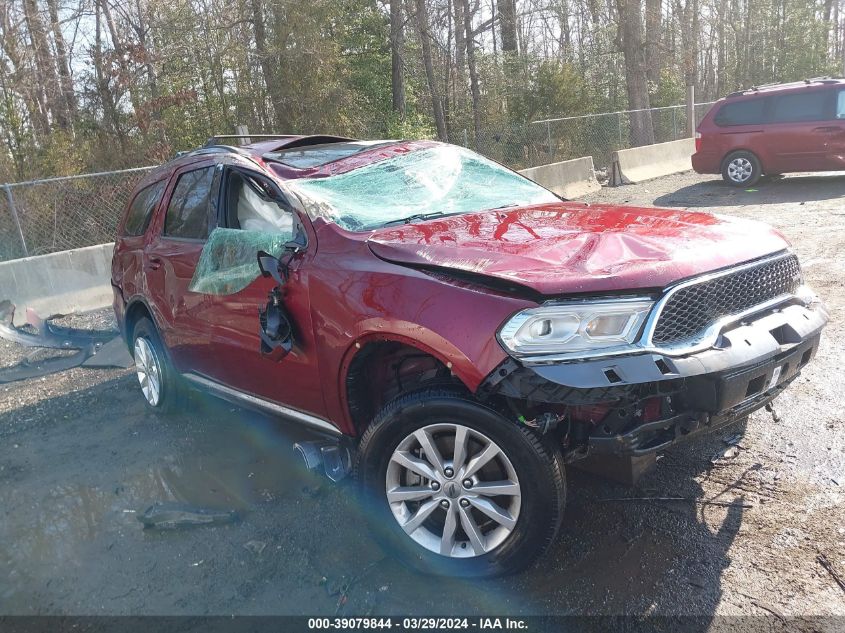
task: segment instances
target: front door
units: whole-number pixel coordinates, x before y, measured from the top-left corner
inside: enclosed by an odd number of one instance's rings
[[[291,263],[289,280],[285,287],[285,308],[294,327],[293,350],[281,359],[274,359],[262,354],[259,332],[259,311],[268,302],[268,294],[275,284],[272,279],[261,277],[257,262],[257,251],[263,250],[277,256],[282,254],[284,244],[294,238],[294,230],[305,230],[299,217],[277,201],[282,194],[264,175],[229,165],[224,172],[218,228],[213,232],[200,261],[198,275],[194,282],[195,290],[205,293],[206,307],[202,313],[208,335],[202,362],[207,376],[234,389],[319,416],[325,412],[317,365],[308,288],[308,264],[316,247],[315,237],[310,236],[311,244]]]

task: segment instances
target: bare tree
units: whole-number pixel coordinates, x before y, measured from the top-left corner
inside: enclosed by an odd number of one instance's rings
[[[391,60],[391,86],[393,111],[404,119],[406,106],[403,59],[404,29],[404,19],[401,0],[389,0],[390,8],[390,38]]]
[[[618,39],[624,56],[626,75],[626,86],[629,108],[634,110],[630,115],[630,139],[632,145],[637,146],[654,143],[654,133],[651,115],[646,66],[643,42],[642,9],[642,0],[617,0],[619,19],[619,32]]]
[[[421,45],[423,61],[429,91],[432,104],[432,109],[439,140],[448,141],[448,136],[440,91],[434,69],[431,46],[430,24],[426,0],[416,0],[416,19]]]

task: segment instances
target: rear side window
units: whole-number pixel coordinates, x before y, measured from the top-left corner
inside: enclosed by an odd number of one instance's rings
[[[165,218],[164,235],[171,237],[194,239],[206,239],[209,234],[211,211],[212,207],[211,202],[215,170],[213,166],[206,168],[184,173],[179,178],[171,196]]]
[[[836,119],[845,119],[845,89],[843,89],[838,91],[837,99],[836,112]]]
[[[137,193],[130,206],[124,226],[124,235],[131,236],[137,236],[141,235],[145,232],[148,225],[154,209],[157,207],[162,195],[166,181],[161,181],[143,189]]]
[[[757,98],[725,103],[720,109],[714,118],[714,122],[720,126],[727,126],[750,125],[762,123],[764,114],[765,99],[761,98]]]
[[[789,122],[814,121],[827,119],[827,105],[830,92],[824,91],[805,92],[779,95],[773,98],[770,121],[774,123]]]

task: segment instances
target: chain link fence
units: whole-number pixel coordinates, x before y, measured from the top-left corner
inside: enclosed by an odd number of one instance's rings
[[[0,261],[83,247],[112,241],[122,212],[135,185],[151,167],[138,168],[77,176],[55,178],[0,185]],[[608,170],[613,151],[630,147],[630,110],[481,128],[477,140],[473,130],[462,130],[451,142],[465,146],[515,169],[519,169],[591,155],[599,172]],[[655,143],[686,137],[686,111],[684,105],[651,109]],[[698,123],[712,104],[705,103],[694,106]]]
[[[537,165],[592,155],[597,171],[609,172],[613,151],[631,148],[631,116],[635,111],[620,111],[611,113],[595,114],[536,121],[530,124],[536,131],[532,138],[542,137],[539,144],[534,147],[533,155]],[[687,137],[687,117],[685,105],[652,108],[648,111],[652,122],[655,143],[677,140]],[[714,102],[695,104],[694,109],[697,126],[701,121]]]
[[[49,253],[113,241],[118,222],[135,185],[151,167],[124,170],[0,185],[0,261]]]

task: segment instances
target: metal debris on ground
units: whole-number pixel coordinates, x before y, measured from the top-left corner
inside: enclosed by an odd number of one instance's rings
[[[716,464],[732,459],[738,456],[740,451],[739,447],[735,445],[732,445],[723,451],[715,454],[711,459],[711,463]]]
[[[256,540],[251,540],[244,544],[244,548],[256,555],[261,555],[265,548],[267,544],[265,542]]]
[[[832,564],[824,554],[819,554],[816,559],[819,563],[830,575],[843,591],[845,591],[845,581],[833,567]]]
[[[58,326],[50,321],[66,316],[58,314],[43,318],[29,308],[26,312],[26,325],[19,327],[14,326],[15,305],[4,299],[0,304],[0,338],[28,347],[68,351],[77,350],[75,354],[69,355],[61,354],[36,361],[25,360],[11,367],[0,369],[0,383],[5,383],[36,378],[83,365],[91,367],[129,367],[133,362],[121,338],[112,331],[85,330]]]
[[[158,502],[150,506],[143,512],[136,517],[146,528],[169,529],[205,525],[220,525],[233,522],[238,519],[238,513],[232,510],[221,510],[200,508],[174,502]]]

